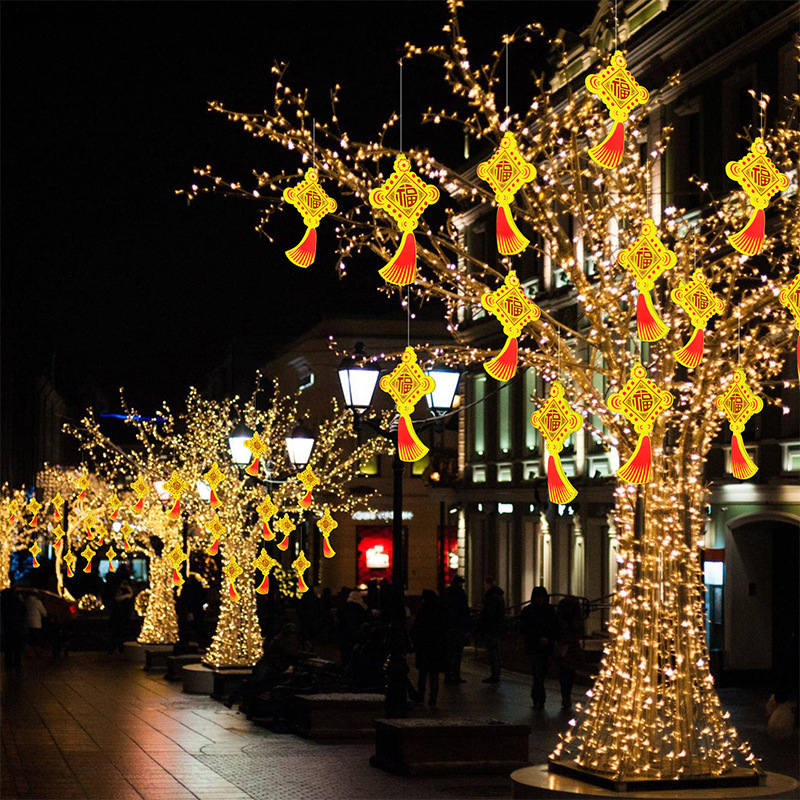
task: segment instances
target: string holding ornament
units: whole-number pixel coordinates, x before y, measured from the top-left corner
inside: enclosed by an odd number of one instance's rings
[[[317,526],[323,537],[323,556],[326,558],[333,558],[336,554],[330,543],[329,538],[331,534],[338,526],[338,522],[332,518],[329,509],[325,509],[323,516],[317,521]]]
[[[798,274],[790,283],[782,288],[779,295],[779,302],[783,305],[790,311],[794,318],[795,328],[800,332],[800,274]],[[797,342],[797,361],[798,373],[800,376],[800,333]]]
[[[754,476],[759,469],[748,454],[743,442],[741,435],[748,420],[763,409],[763,400],[752,393],[747,384],[744,371],[736,368],[731,384],[725,392],[717,398],[716,403],[718,409],[722,411],[728,420],[730,429],[732,433],[731,454],[731,471],[735,478],[742,480],[746,480]]]
[[[384,185],[370,191],[369,201],[373,208],[383,210],[393,217],[403,233],[398,251],[384,267],[379,270],[381,277],[389,283],[399,286],[411,284],[416,280],[416,242],[413,231],[417,227],[420,217],[428,206],[438,201],[440,192],[437,187],[426,183],[413,172],[408,158],[401,153],[396,157],[393,171],[388,180]]]
[[[317,241],[316,231],[322,218],[328,214],[336,212],[337,204],[325,191],[319,184],[319,177],[316,168],[311,168],[306,171],[304,179],[295,187],[287,187],[283,193],[283,200],[294,206],[301,215],[306,226],[305,234],[297,246],[284,252],[288,259],[298,267],[306,268],[314,262],[316,253]]]
[[[713,315],[721,313],[724,309],[724,302],[711,291],[702,270],[696,270],[688,282],[681,281],[678,287],[672,290],[671,294],[672,300],[686,311],[694,328],[694,332],[686,345],[673,354],[679,363],[688,368],[693,369],[699,365],[702,359],[704,346],[704,330]]]
[[[415,406],[424,395],[433,391],[436,385],[433,378],[425,374],[419,366],[414,348],[409,346],[405,348],[400,362],[391,373],[382,377],[379,384],[381,389],[390,395],[395,402],[399,417],[397,435],[397,449],[399,458],[406,462],[416,462],[428,454],[428,449],[420,440],[415,432],[411,418]]]
[[[774,164],[767,154],[768,148],[761,137],[757,137],[752,144],[749,152],[741,160],[728,162],[725,173],[733,180],[738,182],[747,194],[754,209],[745,227],[728,238],[729,243],[739,252],[749,257],[761,253],[765,236],[765,210],[768,206],[772,195],[789,187],[790,181],[788,176],[778,171]]]
[[[551,502],[564,505],[574,500],[578,493],[564,473],[559,454],[563,450],[564,441],[573,433],[583,427],[583,419],[580,414],[573,411],[564,399],[564,388],[559,380],[555,380],[550,387],[549,397],[540,410],[533,413],[531,417],[531,424],[539,429],[545,439],[548,452],[548,491]]]
[[[508,381],[516,374],[518,355],[518,339],[523,328],[530,322],[540,319],[541,312],[538,306],[529,299],[521,287],[515,271],[511,270],[505,277],[503,286],[495,292],[485,292],[481,298],[481,305],[497,318],[502,325],[507,338],[503,347],[495,357],[484,364],[484,368],[489,375],[499,381]]]
[[[478,165],[477,176],[488,182],[495,194],[495,200],[498,204],[496,224],[497,249],[501,255],[513,255],[522,252],[530,242],[519,230],[514,221],[510,207],[516,193],[523,185],[534,180],[537,174],[534,166],[524,160],[519,152],[515,135],[506,131],[498,148],[488,160]]]
[[[659,389],[655,383],[647,377],[647,370],[639,363],[635,363],[631,371],[631,376],[620,391],[609,396],[607,403],[610,410],[623,415],[632,423],[639,437],[636,447],[629,460],[615,472],[623,480],[632,484],[645,484],[649,481],[652,465],[652,452],[650,436],[656,417],[673,404],[673,396],[671,392]]]

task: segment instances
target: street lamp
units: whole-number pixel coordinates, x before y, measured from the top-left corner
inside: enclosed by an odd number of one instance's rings
[[[407,685],[408,667],[406,657],[406,627],[404,594],[405,576],[403,570],[405,558],[405,544],[403,538],[403,474],[406,463],[399,458],[396,425],[388,431],[370,419],[363,419],[363,415],[370,406],[380,371],[364,361],[363,343],[358,343],[356,350],[359,363],[353,358],[345,358],[338,370],[346,407],[354,412],[354,424],[357,430],[363,425],[394,444],[393,473],[393,507],[392,584],[389,647],[389,656],[386,666],[386,699],[385,714],[388,719],[407,717]],[[452,370],[433,370],[428,373],[436,380],[442,378],[442,388],[428,396],[428,404],[432,412],[441,415],[451,409],[457,391],[460,374]],[[419,430],[436,425],[439,417],[434,417],[414,426]]]
[[[252,431],[240,420],[231,431],[228,437],[228,441],[232,459],[235,464],[239,467],[244,467],[248,465],[252,457],[252,454],[245,445],[245,441],[253,437]]]
[[[306,426],[298,425],[289,436],[285,439],[289,461],[295,470],[302,471],[308,463],[315,443],[315,438],[312,432]]]
[[[450,411],[454,406],[454,400],[458,391],[461,375],[459,370],[443,367],[434,367],[424,372],[435,380],[435,387],[432,392],[425,395],[428,406],[432,414],[440,416]]]

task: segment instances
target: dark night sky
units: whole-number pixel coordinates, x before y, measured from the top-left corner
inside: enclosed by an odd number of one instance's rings
[[[250,139],[237,125],[207,110],[205,102],[215,98],[238,110],[258,110],[272,97],[271,64],[276,59],[290,61],[289,82],[312,90],[311,109],[322,118],[328,111],[328,87],[339,81],[343,87],[342,120],[357,136],[368,137],[397,105],[397,55],[405,39],[424,45],[443,41],[444,2],[124,3],[2,3],[2,367],[20,377],[54,371],[60,390],[78,404],[100,393],[113,399],[120,384],[140,407],[182,397],[188,384],[203,384],[208,369],[220,362],[232,336],[266,334],[278,345],[323,315],[362,310],[365,305],[396,313],[374,290],[378,263],[365,256],[340,283],[324,253],[332,251],[332,231],[322,228],[316,265],[306,273],[288,263],[281,252],[302,235],[301,221],[293,211],[274,218],[277,245],[255,235],[256,208],[225,198],[204,198],[189,206],[173,192],[192,183],[192,167],[209,164],[230,178],[247,180],[250,169],[298,165],[275,145]],[[479,56],[492,51],[502,33],[532,19],[577,30],[592,18],[592,2],[473,2],[463,12],[464,27]],[[405,142],[432,145],[436,155],[459,157],[461,134],[452,128],[450,142],[415,124],[422,109],[443,100],[438,63],[423,60],[405,69]],[[512,100],[525,98],[532,50],[512,52]]]

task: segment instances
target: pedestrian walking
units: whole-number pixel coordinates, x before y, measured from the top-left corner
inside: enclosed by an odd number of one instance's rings
[[[464,579],[458,575],[445,590],[442,597],[447,625],[446,640],[446,657],[445,684],[459,684],[465,682],[461,675],[461,665],[466,639],[469,633],[471,624],[471,615],[466,593],[464,589]]]
[[[410,630],[410,636],[416,655],[415,659],[418,672],[417,702],[424,702],[426,685],[430,687],[428,705],[436,707],[439,688],[439,675],[445,670],[446,652],[445,638],[446,628],[446,619],[436,591],[425,589],[422,593],[422,602]]]
[[[43,643],[43,619],[48,616],[46,609],[39,595],[38,591],[34,589],[25,595],[26,619],[26,635],[28,640],[35,649],[40,650]]]
[[[557,606],[558,631],[557,644],[557,661],[562,701],[562,708],[569,709],[572,704],[571,695],[573,686],[575,670],[580,666],[582,659],[582,651],[581,642],[585,635],[583,618],[578,600],[571,595],[562,599]]]
[[[530,603],[523,608],[520,617],[520,626],[526,654],[530,662],[532,674],[531,698],[535,709],[543,709],[545,704],[545,681],[548,671],[549,660],[554,650],[558,632],[558,624],[555,608],[550,604],[548,592],[544,586],[536,586],[532,591]]]
[[[370,615],[361,590],[355,589],[348,594],[347,601],[339,611],[339,630],[342,665],[345,669],[349,665],[352,654],[361,626],[370,620]]]
[[[493,577],[487,577],[484,582],[484,596],[480,619],[480,629],[485,638],[490,670],[490,676],[484,679],[482,683],[499,683],[501,671],[501,641],[505,623],[506,610],[503,590],[497,585]]]

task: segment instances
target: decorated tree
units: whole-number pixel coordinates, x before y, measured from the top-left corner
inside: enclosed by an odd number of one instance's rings
[[[12,553],[26,546],[30,537],[26,530],[26,522],[23,511],[24,505],[24,491],[20,489],[12,489],[5,483],[0,490],[0,591],[10,587],[10,569]]]
[[[794,274],[800,238],[800,216],[783,174],[794,165],[800,143],[796,97],[786,118],[767,131],[742,131],[742,157],[768,156],[774,166],[756,177],[772,198],[763,243],[758,232],[766,202],[752,210],[737,182],[754,197],[742,175],[751,165],[728,166],[730,193],[711,197],[702,175],[693,179],[704,197],[700,215],[652,203],[651,180],[669,144],[670,129],[660,129],[642,158],[637,140],[649,129],[649,111],[680,78],[643,92],[629,72],[619,80],[632,104],[609,105],[615,124],[606,140],[607,110],[597,99],[610,70],[625,68],[624,55],[596,52],[598,74],[584,88],[569,81],[565,47],[560,40],[547,41],[535,23],[506,36],[490,64],[474,65],[458,17],[461,2],[450,0],[445,44],[424,48],[406,44],[405,61],[428,55],[440,62],[453,107],[426,111],[423,122],[454,124],[492,153],[515,148],[518,179],[510,192],[492,161],[480,168],[451,169],[423,146],[397,150],[399,114],[393,113],[372,141],[360,141],[346,131],[338,111],[339,86],[332,90],[332,113],[327,120],[306,91],[291,88],[286,64],[275,64],[275,93],[267,110],[250,113],[210,104],[256,137],[275,143],[298,157],[298,172],[254,172],[252,183],[224,178],[205,166],[188,196],[215,191],[251,200],[259,209],[262,234],[296,195],[282,191],[297,184],[302,164],[315,163],[314,179],[339,205],[330,216],[338,236],[338,269],[343,276],[350,265],[385,260],[386,291],[411,304],[439,300],[454,341],[419,348],[437,359],[506,379],[531,366],[551,385],[550,398],[531,396],[550,451],[548,482],[552,497],[563,503],[575,496],[556,459],[567,431],[582,427],[621,463],[614,513],[620,538],[618,584],[609,629],[611,637],[589,699],[553,754],[554,761],[571,759],[580,769],[614,779],[708,777],[760,769],[746,744],[739,741],[719,703],[709,669],[699,551],[703,544],[704,468],[712,444],[729,416],[735,474],[746,478],[754,469],[739,438],[747,417],[759,410],[759,395],[782,386],[778,376],[795,334],[779,295]],[[562,87],[556,96],[544,74],[533,77],[533,95],[522,112],[503,107],[503,63],[512,44],[520,55],[526,46],[546,46],[558,56],[554,80]],[[571,288],[573,315],[532,306],[515,277],[532,256],[546,269],[562,268]],[[386,199],[398,186],[392,171],[410,168],[444,192],[435,212],[404,220]],[[470,248],[462,220],[498,206],[498,257],[488,258]],[[508,340],[499,354],[474,345],[466,323],[481,304],[502,322]],[[415,225],[416,243],[410,249],[407,234]],[[430,203],[435,192],[416,186]],[[765,401],[781,404],[776,392]]]

